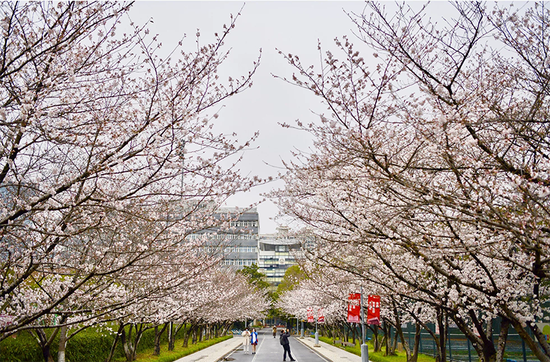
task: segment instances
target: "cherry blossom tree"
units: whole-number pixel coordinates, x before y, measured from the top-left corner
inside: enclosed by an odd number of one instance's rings
[[[208,276],[219,263],[221,255],[205,254],[194,243],[188,242],[172,249],[159,251],[145,260],[140,260],[130,267],[126,268],[124,274],[112,274],[109,282],[99,281],[76,291],[54,310],[54,314],[40,319],[39,323],[25,326],[35,333],[44,355],[45,361],[51,360],[50,348],[55,336],[59,332],[58,362],[64,362],[65,350],[67,341],[85,328],[108,322],[118,322],[119,326],[115,345],[119,336],[123,341],[128,361],[133,360],[141,337],[147,329],[155,328],[179,316],[178,304],[190,301],[178,291],[183,290],[187,291],[196,289],[198,284],[208,281]],[[54,280],[50,278],[41,283],[40,294],[31,288],[22,291],[27,295],[33,295],[36,299],[34,305],[39,306],[47,303],[63,291],[63,286],[71,283],[71,280]],[[48,337],[45,328],[54,330]],[[166,327],[166,323],[157,336],[158,339]]]
[[[159,55],[161,44],[146,28],[127,23],[130,4],[94,2],[5,3],[0,6],[3,43],[0,52],[0,133],[0,289],[1,339],[25,328],[33,328],[52,315],[70,315],[72,322],[83,321],[150,297],[155,293],[163,295],[181,284],[181,273],[157,275],[175,275],[172,280],[150,279],[151,272],[174,267],[165,261],[168,254],[180,261],[199,249],[199,241],[187,241],[188,234],[218,224],[212,213],[230,194],[247,189],[258,180],[240,177],[235,167],[239,154],[250,142],[237,143],[235,137],[213,134],[212,123],[219,115],[209,109],[249,87],[258,63],[254,62],[248,75],[221,80],[217,68],[227,60],[228,54],[223,48],[236,19],[232,17],[210,44],[202,44],[198,32],[195,52],[183,51],[181,42],[166,59]],[[109,304],[91,308],[91,300],[119,285],[125,286],[125,292]],[[122,35],[118,29],[121,25],[131,30]],[[141,290],[139,283],[151,283]],[[79,302],[71,301],[78,294]]]
[[[183,326],[188,325],[184,342],[186,346],[191,335],[200,337],[203,329],[212,330],[213,325],[217,327],[215,334],[219,334],[221,325],[224,334],[233,322],[245,318],[258,318],[264,315],[269,305],[265,297],[258,291],[242,276],[231,270],[221,270],[215,266],[208,268],[203,267],[196,271],[200,272],[190,278],[190,272],[180,275],[186,277],[184,282],[180,283],[178,287],[170,289],[168,293],[160,295],[156,293],[126,308],[119,311],[119,327],[117,333],[124,347],[127,361],[131,362],[135,359],[136,351],[144,332],[149,329],[155,329],[155,355],[160,354],[160,336],[171,328],[170,322],[180,325],[171,336],[175,335]],[[114,351],[118,338],[114,342],[110,351]],[[157,279],[159,274],[154,272]]]
[[[446,355],[447,317],[445,310],[449,297],[444,278],[436,278],[433,272],[414,257],[394,247],[375,245],[371,248],[364,244],[349,243],[318,240],[314,249],[308,249],[304,255],[308,258],[306,265],[312,279],[318,287],[318,294],[326,290],[330,290],[329,286],[341,284],[342,292],[337,298],[345,301],[349,292],[358,292],[361,284],[366,295],[371,294],[380,295],[382,304],[381,315],[383,339],[379,339],[379,328],[375,325],[367,325],[374,335],[373,342],[375,351],[380,351],[385,340],[387,355],[395,352],[398,337],[400,338],[406,353],[408,361],[417,361],[421,327],[434,339],[438,358],[443,361]],[[414,344],[410,345],[408,339],[404,338],[402,326],[404,322],[416,325]],[[428,325],[433,323],[437,324],[440,334]],[[395,334],[390,333],[390,326],[395,330]]]
[[[401,338],[405,349],[410,356],[409,360],[415,360],[418,351],[420,330],[417,330],[415,344],[409,347],[408,340],[404,338],[401,326],[403,322],[411,322],[419,325],[423,322],[426,329],[426,323],[430,323],[434,315],[433,310],[428,304],[424,303],[423,308],[419,308],[419,303],[413,303],[402,290],[408,286],[393,279],[380,268],[376,268],[375,257],[366,262],[365,255],[360,253],[354,258],[351,247],[348,254],[344,245],[334,249],[334,245],[318,242],[314,249],[305,249],[305,259],[300,261],[308,278],[304,279],[294,288],[284,293],[278,303],[278,307],[288,314],[305,319],[307,315],[307,309],[312,307],[315,312],[322,307],[327,326],[333,326],[332,337],[336,339],[336,330],[342,329],[341,333],[347,341],[347,335],[344,331],[346,325],[348,332],[353,331],[355,340],[357,329],[347,322],[347,306],[349,294],[359,292],[362,286],[365,295],[374,294],[380,296],[384,307],[381,311],[382,326],[388,332],[384,334],[386,344],[386,353],[391,355],[395,351],[398,335]],[[375,351],[380,351],[383,342],[379,336],[379,330],[377,325],[366,325],[372,332]],[[396,330],[393,336],[389,332],[390,325]],[[342,259],[343,254],[350,256]],[[367,268],[368,262],[372,265]]]
[[[302,66],[297,56],[285,56],[297,72],[289,82],[314,92],[328,107],[329,113],[321,115],[319,123],[297,126],[316,136],[315,152],[287,165],[286,188],[279,193],[282,210],[306,223],[335,256],[333,264],[368,278],[369,266],[352,270],[342,255],[373,260],[389,280],[385,287],[403,288],[410,300],[427,303],[451,318],[469,339],[483,361],[502,360],[509,326],[513,327],[541,361],[549,361],[550,347],[534,322],[545,318],[543,304],[548,298],[548,191],[547,88],[548,70],[546,57],[548,9],[542,4],[533,4],[516,11],[496,5],[492,11],[477,3],[454,4],[455,16],[441,26],[426,15],[426,6],[400,5],[388,12],[381,5],[370,4],[370,13],[350,16],[357,26],[360,39],[373,50],[378,64],[372,67],[347,38],[336,42],[343,59],[328,51],[320,68]],[[492,319],[502,317],[501,334],[496,344],[492,341]]]

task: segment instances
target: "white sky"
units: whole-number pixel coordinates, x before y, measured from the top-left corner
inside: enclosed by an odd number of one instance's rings
[[[224,132],[236,131],[241,139],[247,139],[256,131],[261,132],[256,144],[260,148],[246,152],[241,168],[243,172],[262,177],[275,176],[281,169],[281,160],[290,160],[292,149],[307,150],[311,143],[308,135],[295,130],[282,128],[279,123],[293,123],[297,118],[305,123],[319,119],[312,111],[323,112],[324,108],[316,98],[306,91],[274,78],[271,74],[291,76],[293,70],[277,52],[276,48],[288,53],[299,55],[303,64],[319,64],[319,55],[317,48],[318,39],[326,47],[333,46],[333,38],[347,35],[354,39],[352,32],[354,26],[344,11],[361,13],[365,6],[365,2],[306,1],[302,2],[286,1],[270,2],[258,1],[245,3],[229,1],[217,2],[206,1],[198,2],[193,1],[151,2],[141,1],[136,3],[129,14],[136,24],[144,24],[151,17],[150,32],[157,35],[167,49],[172,49],[185,33],[187,37],[184,43],[194,47],[196,30],[200,29],[203,45],[212,40],[214,32],[220,32],[223,24],[228,23],[231,14],[236,15],[244,4],[241,15],[226,44],[233,50],[222,71],[235,76],[247,74],[262,48],[262,60],[252,88],[226,102],[217,121]],[[278,212],[277,207],[268,200],[258,206],[261,233],[274,233],[278,224],[284,224],[284,220],[274,220]],[[226,205],[243,207],[261,200],[261,194],[275,188],[281,188],[284,184],[280,181],[259,187],[248,193],[233,196]],[[370,52],[362,45],[363,57]]]

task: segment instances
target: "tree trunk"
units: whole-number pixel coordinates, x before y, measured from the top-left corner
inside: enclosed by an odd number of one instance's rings
[[[496,359],[498,362],[502,362],[504,359],[504,355],[509,329],[511,323],[508,319],[503,317],[501,323],[497,349],[497,355]]]
[[[470,340],[473,346],[476,351],[481,362],[495,362],[497,357],[497,351],[493,342],[492,335],[492,329],[490,323],[485,330],[481,322],[477,317],[475,311],[470,311],[469,316],[474,325],[474,329],[478,335],[475,334],[470,326],[460,318],[456,317],[453,319],[459,328]]]
[[[191,327],[189,327],[189,328],[184,334],[183,342],[182,346],[187,349],[190,336],[190,331]]]
[[[397,350],[398,340],[397,327],[395,331],[395,332],[392,337],[392,355],[397,355],[396,350]],[[401,328],[400,324],[399,327],[400,328]]]
[[[230,327],[231,327],[231,323],[229,322],[225,322],[223,325],[223,330],[222,328],[221,336],[223,336],[227,335],[227,333]]]
[[[53,356],[51,354],[50,349],[50,345],[48,344],[49,345],[42,346],[42,351],[43,357],[45,362],[54,362]]]
[[[448,324],[444,322],[444,317],[442,312],[439,309],[437,312],[437,323],[439,331],[439,335],[437,335],[435,339],[437,351],[436,362],[446,362],[446,350],[447,332],[447,328]]]
[[[343,328],[344,336],[343,341],[348,342],[349,338],[349,329],[346,323],[343,324]]]
[[[380,352],[381,350],[381,345],[379,340],[378,329],[378,325],[373,325],[372,328],[369,324],[368,328],[373,332],[373,336],[372,338],[373,342],[374,352]]]
[[[154,328],[155,330],[154,346],[154,350],[153,355],[158,356],[160,355],[160,345],[161,337],[162,335],[169,325],[168,321],[167,324],[166,322],[160,331],[157,324]]]
[[[122,329],[121,340],[123,344],[123,348],[126,358],[127,361],[132,362],[133,358],[132,354],[133,348],[132,342],[133,324],[130,324],[127,333],[125,328]]]
[[[185,334],[185,337],[183,343],[183,347],[187,348],[189,345],[189,340],[192,335],[195,328],[195,326],[193,325],[189,325],[189,327]]]
[[[198,335],[199,326],[194,326],[192,333],[192,344],[196,344],[198,340],[197,337],[198,339],[197,333]]]
[[[136,356],[137,346],[138,346],[144,331],[147,329],[143,323],[136,324],[132,322],[129,326],[128,336],[124,328],[122,331],[121,337],[123,345],[126,358],[126,362],[131,362],[135,360]],[[132,332],[135,327],[135,335],[132,339]]]
[[[51,346],[60,328],[55,328],[51,335],[48,337],[43,329],[39,329],[33,330],[35,338],[41,349],[44,360],[44,362],[54,362],[53,356],[51,354]]]
[[[186,326],[186,324],[184,323],[182,323],[174,329],[173,326],[173,322],[171,328],[172,328],[172,332],[171,339],[169,339],[168,349],[169,351],[173,351],[175,347],[175,343],[176,337],[180,330]]]
[[[421,328],[420,324],[416,323],[415,326],[415,330],[414,343],[413,352],[411,356],[411,361],[407,361],[410,362],[416,362],[418,359],[419,348],[420,344],[421,334]]]
[[[541,362],[550,362],[550,350],[544,336],[537,326],[530,327],[533,332],[535,336],[536,340],[533,339],[521,324],[521,323],[516,320],[510,319],[511,323],[516,331]]]
[[[153,355],[155,356],[159,356],[160,354],[160,335],[158,325],[155,325],[154,330],[155,335],[154,340],[154,348]]]
[[[111,362],[115,352],[117,343],[124,329],[124,323],[120,321],[119,326],[117,333],[113,342],[111,348],[109,355],[105,362]]]
[[[420,337],[420,325],[417,321],[415,324],[416,329],[415,334],[414,345],[411,351],[411,347],[409,344],[407,339],[405,338],[400,317],[395,300],[392,299],[393,310],[395,317],[396,334],[395,339],[396,344],[398,336],[401,341],[402,341],[402,345],[407,357],[407,362],[417,362],[418,354],[418,348]]]
[[[386,320],[384,320],[382,326],[383,326],[384,334],[384,342],[386,349],[385,356],[395,355],[395,350],[391,347],[393,347],[391,332],[391,324]]]
[[[65,362],[66,358],[66,353],[65,355],[66,350],[67,340],[67,327],[68,326],[64,325],[60,327],[60,333],[58,350],[58,354],[57,361],[60,362]],[[66,320],[66,318],[62,320],[62,324],[64,324]]]
[[[389,339],[388,331],[388,327],[386,322],[382,322],[382,325],[381,325],[383,332],[383,339],[381,344],[385,347],[385,356],[387,356],[390,354]]]
[[[51,344],[43,344],[45,345],[41,345],[41,348],[43,356],[45,362],[54,362],[53,356],[51,354]]]
[[[173,323],[171,322],[169,322],[168,337],[168,351],[172,351],[174,348],[174,344],[173,327]]]

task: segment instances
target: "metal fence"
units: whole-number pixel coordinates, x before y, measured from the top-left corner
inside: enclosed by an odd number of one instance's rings
[[[458,361],[477,362],[479,359],[477,354],[471,343],[459,329],[451,326],[448,330],[447,346],[447,357],[448,361]],[[532,351],[527,347],[524,342],[514,329],[510,325],[504,357],[506,362],[534,362],[539,361]],[[437,351],[435,342],[429,333],[423,330],[421,336],[419,349],[421,353],[435,357]],[[406,328],[403,326],[405,336],[410,346],[414,341],[415,327],[411,324],[407,324]],[[496,343],[498,339],[500,331],[500,324],[498,320],[494,322],[493,331],[493,339]],[[435,328],[434,325],[429,325],[432,332]]]

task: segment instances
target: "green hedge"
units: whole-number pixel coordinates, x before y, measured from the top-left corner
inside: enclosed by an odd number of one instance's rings
[[[0,361],[5,362],[33,362],[42,361],[43,359],[41,350],[33,336],[28,332],[24,331],[15,336],[10,337],[0,342]]]
[[[109,354],[115,336],[103,331],[103,332],[90,328],[79,333],[68,341],[66,351],[66,358],[67,362],[102,362],[106,360]],[[0,362],[38,362],[43,361],[42,352],[35,338],[27,331],[21,331],[17,336],[8,338],[0,342]],[[139,353],[154,347],[154,329],[150,329],[145,331],[138,346],[137,351]],[[124,358],[123,346],[119,338],[113,360],[119,358]],[[51,347],[51,353],[55,361],[57,358],[58,339],[57,337]],[[168,334],[166,330],[161,337],[161,343],[167,343],[167,338]],[[184,329],[182,328],[176,336],[176,339],[183,339]],[[135,336],[135,328],[131,333]],[[116,326],[112,327],[116,332]]]
[[[66,351],[66,360],[69,362],[103,362],[108,357],[114,336],[109,335],[105,332],[101,333],[91,329],[80,332],[68,341]],[[38,362],[43,361],[42,351],[35,338],[27,331],[22,331],[15,337],[10,337],[0,342],[0,362]],[[55,361],[57,358],[57,350],[59,341],[58,336],[54,341],[51,347],[51,353]],[[122,345],[117,345],[117,349],[115,357],[119,357],[123,356],[123,352]]]
[[[66,361],[71,362],[83,361],[90,362],[103,362],[108,358],[115,335],[111,335],[106,332],[99,332],[93,329],[85,330],[72,337],[68,342],[66,349]],[[118,357],[123,356],[123,349],[119,339],[114,357]],[[57,351],[57,344],[55,348]]]

